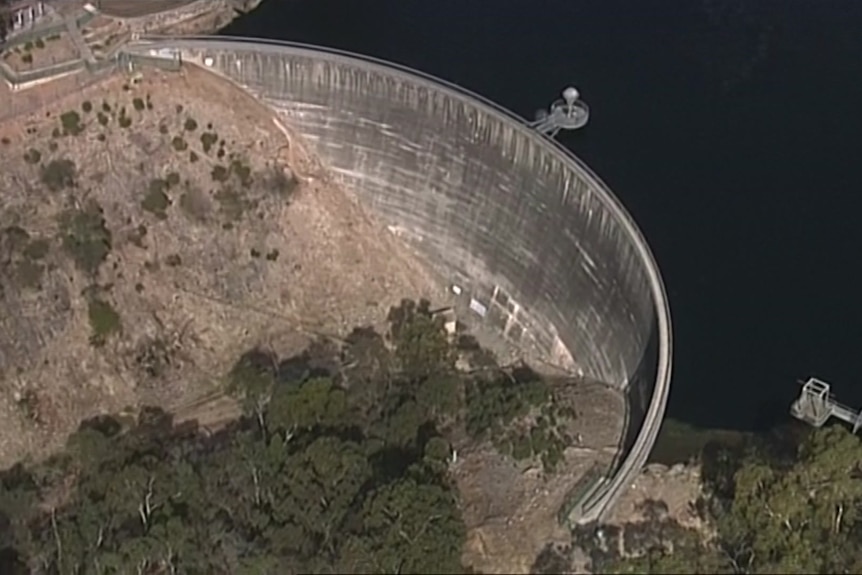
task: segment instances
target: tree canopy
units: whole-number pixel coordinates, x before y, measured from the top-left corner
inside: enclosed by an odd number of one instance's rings
[[[391,328],[385,337],[367,328],[355,329],[341,346],[327,340],[318,341],[299,357],[279,358],[273,351],[254,349],[242,355],[225,378],[225,390],[239,399],[246,415],[212,434],[203,434],[194,423],[177,425],[170,414],[156,408],[144,408],[134,421],[104,415],[85,422],[69,439],[65,450],[44,463],[27,467],[20,465],[0,474],[0,573],[262,574],[371,572],[378,573],[461,573],[460,557],[466,534],[454,486],[447,473],[451,449],[446,430],[458,425],[464,430],[478,421],[497,426],[521,413],[526,405],[550,400],[537,375],[513,377],[494,365],[477,375],[458,372],[454,363],[459,352],[426,302],[404,302],[390,313]],[[464,399],[505,378],[507,403]]]
[[[862,442],[841,425],[812,430],[797,446],[787,440],[766,442],[733,448],[716,445],[707,446],[702,457],[702,470],[705,494],[699,505],[700,511],[715,526],[715,540],[705,542],[702,536],[676,526],[674,533],[639,557],[603,564],[603,572],[615,573],[862,573]]]

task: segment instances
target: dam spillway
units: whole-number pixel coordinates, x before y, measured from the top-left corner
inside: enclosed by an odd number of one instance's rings
[[[574,374],[619,388],[627,397],[626,429],[616,462],[584,494],[573,519],[582,522],[598,520],[644,465],[661,426],[670,385],[672,338],[667,297],[657,265],[636,224],[605,184],[580,160],[557,143],[529,128],[521,118],[466,90],[412,70],[373,59],[319,47],[246,38],[184,37],[146,39],[126,48],[126,54],[196,63],[234,81],[277,111],[307,141],[340,183],[358,196],[360,203],[417,251],[454,293],[459,316],[498,333],[508,342]]]

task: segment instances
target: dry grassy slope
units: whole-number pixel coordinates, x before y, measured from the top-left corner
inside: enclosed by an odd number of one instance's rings
[[[694,504],[701,495],[700,468],[696,465],[676,464],[670,467],[660,464],[648,464],[636,478],[628,490],[623,492],[606,521],[608,524],[621,526],[627,523],[635,523],[645,521],[649,519],[645,511],[644,502],[651,501],[662,501],[667,507],[665,515],[677,521],[684,526],[700,530],[704,528],[703,522],[697,515]]]
[[[577,417],[567,423],[566,430],[576,441],[564,451],[564,461],[551,473],[545,473],[538,462],[529,460],[519,463],[501,455],[490,445],[462,445],[459,458],[453,470],[462,502],[465,522],[469,530],[462,561],[483,573],[529,573],[537,555],[549,543],[565,544],[571,542],[571,533],[557,521],[558,513],[571,489],[595,462],[608,466],[614,457],[623,429],[624,397],[607,387],[580,382],[568,384],[556,383],[554,390],[554,403],[569,405],[575,409]]]
[[[692,464],[676,464],[669,467],[663,464],[651,463],[635,478],[629,489],[624,491],[605,520],[603,525],[622,529],[619,533],[604,540],[605,544],[619,556],[642,555],[650,543],[642,539],[628,537],[630,530],[652,525],[654,532],[655,520],[671,520],[686,528],[696,530],[707,542],[715,535],[714,526],[700,518],[696,510],[696,503],[702,492],[699,466]],[[557,545],[558,552],[563,559],[557,568],[567,573],[580,574],[592,573],[590,557],[585,549],[596,545],[592,532],[580,534],[587,540],[575,541],[574,549],[568,549],[570,544]]]
[[[0,313],[0,467],[28,454],[37,456],[54,447],[86,416],[149,402],[172,406],[212,391],[239,352],[256,344],[270,345],[285,354],[298,350],[305,341],[296,331],[338,334],[357,324],[381,322],[389,306],[402,297],[439,297],[422,268],[405,255],[400,244],[366,218],[352,199],[329,183],[326,174],[278,122],[268,112],[236,87],[191,66],[181,73],[147,72],[138,84],[123,89],[129,78],[115,77],[81,94],[71,95],[47,111],[0,125],[0,162],[0,226],[25,228],[32,240],[47,241],[48,253],[42,260],[29,261],[46,269],[39,274],[19,252],[10,263],[7,250],[0,259],[5,265]],[[101,349],[92,347],[86,287],[93,282],[77,268],[62,246],[59,218],[92,199],[101,206],[112,237],[112,249],[97,278],[102,297],[120,314],[122,327]],[[50,192],[39,176],[44,167],[57,158],[73,160],[78,170],[76,187]],[[153,179],[178,180],[167,192],[170,202],[162,219],[141,207]],[[226,183],[213,181],[213,168],[229,166],[231,154],[249,171],[252,183],[246,187],[234,176]],[[51,137],[62,113],[77,109],[86,128],[77,136]],[[148,376],[139,360],[147,350],[171,361],[160,377]],[[215,132],[224,144],[225,158],[216,158],[218,144],[205,154],[200,137],[203,132]],[[297,173],[301,184],[289,197],[277,188],[280,174]],[[136,110],[133,101],[149,97],[151,109]],[[105,126],[97,119],[104,102],[110,109]],[[132,124],[123,128],[118,120],[123,107]],[[23,158],[32,149],[39,151],[39,163]],[[184,125],[189,118],[198,124],[192,132]],[[92,112],[82,112],[85,101],[92,103]]]

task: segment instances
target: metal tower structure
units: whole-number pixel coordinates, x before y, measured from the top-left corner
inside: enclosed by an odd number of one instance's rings
[[[536,115],[536,120],[527,123],[530,127],[552,138],[561,130],[575,130],[585,126],[589,118],[589,106],[580,99],[579,91],[571,86],[562,91],[562,99],[555,100],[548,110],[540,110]]]
[[[815,427],[821,427],[831,417],[835,417],[852,425],[854,434],[862,427],[862,411],[855,410],[836,401],[830,391],[830,384],[815,378],[810,378],[802,384],[801,395],[792,403],[790,411],[791,415],[798,419]]]

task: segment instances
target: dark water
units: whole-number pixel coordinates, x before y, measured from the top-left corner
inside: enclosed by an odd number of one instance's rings
[[[235,23],[224,33],[310,42],[373,55],[421,69],[474,90],[527,117],[551,101],[566,84],[575,83],[592,108],[591,123],[582,131],[559,138],[602,175],[630,210],[653,246],[670,293],[675,332],[676,357],[670,416],[698,425],[756,430],[787,419],[787,407],[798,391],[795,379],[815,375],[830,381],[842,402],[862,405],[862,252],[859,208],[862,204],[862,3],[858,0],[663,0],[656,2],[626,0],[267,0],[257,12]]]

